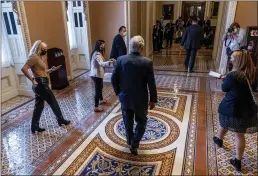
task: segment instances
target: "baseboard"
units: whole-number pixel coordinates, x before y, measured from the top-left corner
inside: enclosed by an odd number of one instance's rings
[[[9,92],[1,95],[1,103],[2,103],[11,99],[17,96],[18,96],[18,92],[16,88],[15,90]]]
[[[28,90],[20,89],[19,91],[18,89],[18,94],[21,95],[25,96],[34,97],[35,95],[33,91],[32,90]]]

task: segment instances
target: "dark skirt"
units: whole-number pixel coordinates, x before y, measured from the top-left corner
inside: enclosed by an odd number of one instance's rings
[[[250,134],[258,132],[258,118],[240,118],[228,117],[221,114],[219,114],[219,119],[220,125],[221,127],[229,130],[233,132],[244,133],[248,133]]]

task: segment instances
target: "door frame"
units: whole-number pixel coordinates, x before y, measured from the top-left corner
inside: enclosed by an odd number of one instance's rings
[[[205,14],[206,2],[207,1],[196,1],[198,2],[194,1],[195,2],[191,1],[183,1],[182,4],[181,12],[181,16],[185,23],[187,22],[188,18],[186,17],[185,16],[184,10],[186,6],[190,6],[193,5],[198,6],[202,6],[203,9],[204,7],[203,12],[203,18]]]

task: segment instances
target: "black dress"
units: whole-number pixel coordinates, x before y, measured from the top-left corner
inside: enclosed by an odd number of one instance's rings
[[[219,121],[221,127],[229,130],[234,132],[245,133],[254,133],[258,131],[258,120],[256,112],[253,111],[252,107],[255,106],[249,87],[246,79],[241,72],[234,71],[228,73],[225,80],[223,82],[222,87],[222,91],[226,92],[226,94],[219,106],[218,113],[219,111]]]

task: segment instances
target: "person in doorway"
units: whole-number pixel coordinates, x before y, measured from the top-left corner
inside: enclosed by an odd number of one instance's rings
[[[95,45],[93,52],[92,50],[91,59],[91,67],[90,76],[93,81],[94,81],[95,89],[95,106],[94,111],[97,112],[103,112],[104,109],[98,105],[100,105],[105,104],[107,101],[103,99],[102,91],[103,89],[104,68],[104,67],[109,66],[111,66],[114,61],[114,59],[105,62],[104,60],[105,46],[105,41],[101,40],[98,40]]]
[[[205,17],[204,24],[204,28],[207,27],[211,26],[211,20],[207,17]]]
[[[186,50],[185,69],[188,70],[189,73],[193,72],[193,70],[195,62],[196,54],[197,52],[201,47],[204,36],[203,28],[198,25],[197,22],[197,17],[193,16],[195,17],[192,17],[192,25],[187,28],[186,29],[183,35],[181,43],[181,46],[184,46]]]
[[[166,48],[170,47],[170,48],[172,47],[172,43],[174,32],[174,23],[173,25],[172,20],[170,20],[170,22],[166,24],[165,29],[165,37],[167,41],[167,43]]]
[[[176,22],[176,36],[175,43],[180,43],[181,41],[184,30],[184,20],[183,22],[182,17],[179,17],[178,21],[177,19]]]
[[[29,54],[29,58],[21,70],[28,79],[32,81],[33,85],[33,90],[35,94],[35,105],[32,117],[31,128],[31,132],[34,134],[37,130],[37,132],[41,132],[45,131],[45,129],[40,127],[39,124],[41,115],[44,108],[44,102],[46,101],[50,106],[56,116],[59,126],[71,124],[69,120],[65,120],[63,116],[58,103],[53,93],[49,87],[49,83],[48,74],[60,68],[60,66],[58,67],[54,67],[48,70],[46,65],[45,62],[45,56],[47,52],[47,44],[43,41],[39,40],[34,43],[34,44],[31,49]],[[29,71],[30,69],[32,73],[32,76]]]
[[[114,37],[112,46],[111,50],[110,57],[111,58],[116,60],[119,56],[122,56],[127,54],[127,50],[126,45],[124,39],[124,38],[127,34],[126,32],[126,28],[125,26],[121,26],[119,29],[119,34],[118,34]]]
[[[156,25],[154,25],[152,34],[153,40],[153,48],[154,52],[156,51],[160,52],[161,47],[160,46],[161,35],[163,35],[163,33],[161,29],[161,26],[160,21],[157,20],[156,23]]]
[[[160,20],[160,27],[161,31],[159,45],[161,46],[158,46],[162,49],[164,49],[163,45],[164,37],[164,27],[165,29],[164,22],[164,17],[162,16]]]
[[[257,110],[252,108],[256,106],[252,96],[251,89],[251,85],[255,80],[255,68],[249,53],[245,50],[241,50],[237,51],[234,51],[231,57],[233,68],[227,75],[222,77],[223,81],[222,87],[222,91],[227,93],[221,102],[218,109],[219,117],[220,129],[219,127],[218,137],[213,137],[214,143],[219,147],[223,147],[223,141],[224,137],[229,130],[235,133],[235,142],[236,154],[235,158],[230,160],[230,163],[235,167],[237,171],[241,171],[241,162],[245,148],[245,133],[254,133],[258,131],[258,125]]]
[[[184,26],[184,22],[181,16],[176,20],[175,26],[176,24],[176,29],[177,31]]]
[[[134,36],[130,41],[130,49],[131,53],[128,55],[119,57],[115,68],[112,77],[112,84],[115,92],[119,97],[121,104],[123,119],[126,131],[127,144],[131,146],[130,150],[132,154],[136,155],[138,154],[137,149],[139,146],[140,141],[144,134],[147,122],[148,104],[149,104],[151,110],[155,107],[155,103],[157,103],[157,93],[154,74],[152,63],[150,59],[146,58],[141,55],[143,51],[144,47],[144,39],[140,36]],[[137,123],[135,134],[133,128],[134,126],[134,118]],[[148,88],[149,90],[149,96],[148,93]]]

